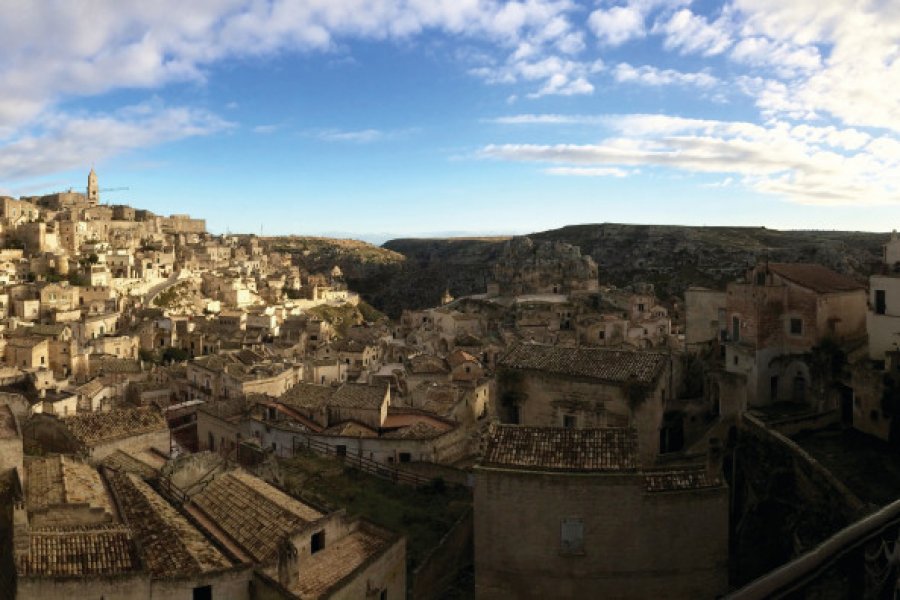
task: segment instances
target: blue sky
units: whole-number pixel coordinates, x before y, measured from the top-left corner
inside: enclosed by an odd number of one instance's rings
[[[94,164],[103,186],[131,188],[103,195],[104,202],[124,202],[161,213],[186,212],[206,218],[211,231],[328,234],[368,238],[449,233],[519,233],[588,222],[760,225],[781,228],[889,230],[900,223],[900,3],[878,1],[787,2],[772,0],[683,1],[451,0],[208,0],[141,3],[0,0],[0,82],[0,192],[18,196],[84,186],[88,169]]]

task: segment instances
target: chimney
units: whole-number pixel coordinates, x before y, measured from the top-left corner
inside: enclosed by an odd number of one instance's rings
[[[13,509],[13,545],[14,555],[16,559],[22,556],[27,555],[30,551],[30,530],[24,500],[15,502]]]
[[[299,580],[299,565],[297,549],[287,535],[282,540],[278,547],[278,581],[284,588],[291,589]]]

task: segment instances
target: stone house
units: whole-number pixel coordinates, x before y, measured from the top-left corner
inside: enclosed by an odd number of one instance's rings
[[[665,441],[668,434],[663,425],[664,411],[679,386],[671,355],[653,352],[617,350],[595,347],[572,348],[530,343],[516,344],[499,362],[496,375],[498,411],[502,422],[539,427],[589,428],[604,427],[633,427],[638,431],[640,459],[649,465],[660,452],[667,450]]]
[[[726,349],[724,370],[743,381],[734,400],[737,404],[736,411],[780,401],[808,403],[812,400],[807,392],[813,380],[805,356],[826,338],[841,344],[863,338],[866,330],[866,288],[853,279],[817,264],[785,263],[761,263],[748,271],[744,281],[728,284],[726,291]],[[813,406],[819,411],[830,407]]]
[[[82,462],[62,457],[35,460],[29,465],[23,501],[14,510],[14,557],[16,572],[16,597],[20,599],[69,598],[111,598],[151,600],[169,598],[204,598],[221,597],[250,600],[250,585],[253,578],[252,566],[241,560],[228,557],[187,518],[172,506],[138,475],[128,469],[141,462],[132,458],[115,468],[103,467],[102,473]]]
[[[117,450],[122,450],[129,453],[143,451],[151,448],[158,449],[168,456],[170,445],[170,435],[167,423],[163,415],[154,407],[114,409],[110,411],[79,414],[64,421],[65,430],[81,451],[95,461],[99,461]]]
[[[502,425],[492,427],[485,440],[483,458],[475,470],[474,511],[475,597],[496,599],[591,598],[712,598],[728,592],[728,489],[722,481],[718,462],[663,470],[645,466],[639,457],[637,432],[630,428],[571,429]]]
[[[41,318],[48,319],[54,312],[70,310],[79,306],[79,288],[76,286],[72,286],[65,282],[51,283],[45,285],[40,288]]]
[[[688,350],[694,350],[701,346],[722,341],[727,328],[726,317],[726,292],[697,286],[691,286],[685,292],[685,345]]]
[[[447,362],[450,368],[450,380],[456,382],[467,382],[474,383],[485,377],[485,371],[479,360],[474,356],[469,353],[462,350],[456,350],[448,355]]]
[[[6,341],[5,357],[7,364],[26,370],[30,369],[49,368],[49,343],[46,338],[38,336],[27,336],[23,337],[13,337]]]

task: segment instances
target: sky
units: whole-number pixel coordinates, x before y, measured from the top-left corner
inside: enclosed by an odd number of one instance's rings
[[[162,214],[187,213],[206,219],[210,232],[352,236],[378,242],[391,237],[523,233],[582,223],[612,222],[884,231],[900,226],[900,4],[891,0],[725,0],[609,0],[576,2],[568,0],[155,0],[149,3],[108,0],[0,0],[0,194],[19,196],[85,188],[88,169],[97,169],[103,203],[126,203]]]

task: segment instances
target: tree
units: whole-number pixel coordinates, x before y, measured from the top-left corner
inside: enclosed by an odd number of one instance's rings
[[[162,357],[162,361],[166,363],[179,362],[183,362],[190,359],[190,355],[187,351],[180,348],[169,347],[164,350]]]

